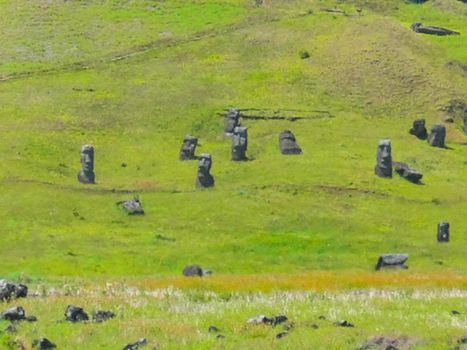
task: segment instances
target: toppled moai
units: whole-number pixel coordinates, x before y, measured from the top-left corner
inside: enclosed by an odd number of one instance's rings
[[[196,181],[196,188],[206,188],[213,187],[215,183],[214,179],[210,172],[212,165],[212,158],[210,154],[203,153],[199,156],[198,167],[198,171]]]
[[[87,313],[81,307],[77,307],[69,304],[65,312],[65,318],[66,320],[74,323],[78,322],[87,321],[89,320],[89,317]]]
[[[301,154],[302,150],[298,144],[297,144],[295,136],[292,132],[291,130],[285,130],[279,134],[279,145],[281,153],[285,155],[296,154]]]
[[[391,141],[388,139],[383,139],[379,141],[377,153],[377,163],[375,168],[375,172],[379,177],[388,178],[392,178],[392,158]]]
[[[224,119],[224,130],[225,134],[230,135],[234,132],[235,127],[240,126],[240,115],[241,117],[239,110],[232,108],[230,109],[229,109]]]
[[[428,138],[428,142],[431,146],[435,147],[444,148],[446,147],[445,143],[446,133],[446,127],[441,124],[437,124],[432,127],[431,132]]]
[[[393,162],[394,170],[402,177],[414,183],[419,183],[423,176],[423,174],[409,166],[408,164],[400,162]]]
[[[381,255],[379,258],[375,269],[378,271],[378,270],[390,268],[388,269],[408,269],[406,262],[408,258],[408,254],[384,254],[386,255]]]
[[[187,277],[194,277],[198,276],[199,277],[208,276],[212,275],[212,271],[210,270],[203,269],[201,266],[197,265],[189,265],[185,267],[183,271],[183,275]]]
[[[428,135],[427,130],[425,124],[425,119],[418,119],[413,122],[413,125],[409,132],[413,135],[422,140],[424,140],[426,139]]]
[[[95,184],[94,161],[94,147],[90,145],[83,145],[81,151],[81,162],[82,168],[78,174],[78,179],[80,183],[87,184]]]
[[[237,161],[242,161],[247,160],[246,152],[248,145],[248,136],[247,127],[239,126],[234,129],[232,141],[232,160]]]
[[[432,26],[424,26],[422,23],[418,22],[414,23],[411,27],[414,32],[419,33],[435,35],[441,36],[452,35],[460,35],[460,33],[455,31],[440,27]]]
[[[130,215],[144,215],[145,213],[141,202],[137,196],[133,200],[129,200],[116,203],[119,205]]]
[[[133,343],[128,344],[122,349],[125,350],[136,350],[143,347],[148,344],[148,340],[145,338],[140,338],[139,340]]]
[[[447,222],[442,222],[438,224],[437,237],[438,242],[449,242],[450,240],[450,224]]]
[[[0,301],[8,301],[12,299],[22,298],[26,298],[28,294],[28,287],[25,285],[12,283],[5,280],[0,280]]]
[[[196,148],[198,144],[198,138],[188,135],[184,138],[181,148],[180,152],[179,159],[183,161],[188,160],[193,160],[197,159],[196,155],[195,154]]]

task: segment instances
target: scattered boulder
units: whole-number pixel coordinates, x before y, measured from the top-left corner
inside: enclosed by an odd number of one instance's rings
[[[234,131],[235,127],[240,126],[240,115],[241,117],[239,110],[232,108],[230,109],[229,109],[224,119],[224,131],[226,135],[231,135]]]
[[[204,153],[200,155],[198,165],[198,171],[196,181],[196,188],[206,188],[213,187],[215,183],[214,179],[210,172],[212,165],[212,158],[210,154]]]
[[[392,178],[392,157],[391,140],[387,139],[383,139],[379,141],[377,152],[377,163],[375,167],[375,174],[380,177],[387,178]]]
[[[246,152],[248,145],[248,131],[247,127],[239,126],[234,129],[232,141],[232,152],[231,156],[233,161],[242,161],[247,160]]]
[[[438,242],[449,242],[450,240],[450,224],[447,222],[442,222],[438,224],[437,237]]]
[[[25,317],[25,321],[30,322],[37,322],[38,320],[39,319],[35,316],[31,315],[32,316],[27,316]]]
[[[196,276],[201,277],[203,276],[203,269],[198,265],[188,265],[190,266],[186,266],[183,271],[183,275],[187,277],[192,277]]]
[[[408,266],[405,264],[408,258],[408,254],[386,254],[380,256],[377,263],[376,268],[377,272],[379,270],[388,268],[393,269],[408,269]]]
[[[431,133],[428,138],[428,142],[431,146],[436,147],[444,148],[446,147],[445,143],[446,133],[446,127],[441,124],[437,124],[432,127]]]
[[[285,130],[279,134],[279,145],[281,153],[285,155],[297,154],[301,154],[302,150],[298,144],[297,144],[295,136],[290,130]]]
[[[28,287],[25,285],[12,283],[5,280],[0,280],[0,301],[8,301],[12,299],[22,298],[26,298],[28,294]]]
[[[20,306],[16,307],[14,307],[9,309],[2,313],[1,318],[2,319],[9,321],[21,321],[26,319],[26,314],[24,309]]]
[[[81,151],[81,162],[82,168],[78,174],[78,179],[80,183],[87,184],[95,184],[94,161],[94,147],[91,145],[83,145]]]
[[[5,330],[5,332],[10,333],[17,333],[18,330],[16,324],[11,323]]]
[[[288,335],[290,334],[287,332],[281,332],[277,334],[276,335],[276,339],[280,339],[287,336]]]
[[[136,197],[132,200],[128,200],[116,203],[119,205],[121,205],[124,210],[130,215],[144,215],[145,213],[141,202],[138,197]]]
[[[274,316],[270,318],[269,318],[264,315],[259,315],[252,318],[247,321],[248,324],[255,324],[253,325],[265,324],[275,326],[282,323],[286,322],[288,320],[287,316],[283,315]]]
[[[452,310],[451,313],[453,315],[460,315],[461,313],[460,312],[456,310]]]
[[[409,132],[413,135],[422,140],[426,140],[427,136],[428,136],[427,131],[425,124],[425,119],[418,119],[413,122],[413,125]]]
[[[217,326],[212,325],[210,327],[209,325],[208,332],[211,333],[216,333],[220,331],[219,328],[215,327]]]
[[[466,335],[462,336],[462,337],[458,339],[458,344],[467,344],[467,335]]]
[[[443,122],[448,123],[454,123],[454,118],[451,116],[446,116],[443,118]]]
[[[414,183],[419,183],[423,176],[423,174],[416,170],[410,167],[408,164],[399,162],[393,162],[394,170],[401,176],[409,181],[413,182]]]
[[[146,338],[142,338],[137,341],[133,343],[128,344],[122,349],[125,350],[136,350],[148,344],[148,340]]]
[[[197,158],[195,154],[196,148],[198,144],[198,138],[190,135],[186,135],[184,139],[181,148],[179,158],[181,161],[192,160],[197,159]]]
[[[89,317],[87,313],[82,308],[71,305],[68,305],[68,306],[65,312],[65,319],[70,322],[76,323],[77,322],[88,321]]]
[[[115,314],[111,311],[98,310],[93,313],[93,317],[92,317],[94,322],[101,323],[106,321],[115,317]]]
[[[41,339],[34,340],[32,344],[34,348],[38,348],[40,350],[48,350],[56,348],[56,345],[46,338],[39,338]]]
[[[353,328],[354,326],[355,325],[345,320],[342,320],[337,322],[334,324],[340,327],[344,327]]]
[[[411,27],[414,32],[419,33],[435,35],[441,36],[452,35],[460,35],[460,33],[455,31],[440,27],[432,26],[423,26],[423,24],[419,22],[415,23],[411,26]]]
[[[301,59],[306,59],[310,57],[310,53],[308,51],[304,50],[303,50],[299,52],[299,55]]]

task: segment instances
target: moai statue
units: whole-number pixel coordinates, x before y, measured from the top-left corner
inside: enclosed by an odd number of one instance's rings
[[[224,130],[225,134],[230,135],[234,132],[235,127],[240,126],[240,112],[236,109],[231,108],[226,115],[224,121]]]
[[[418,119],[413,122],[413,126],[410,130],[409,132],[413,135],[422,140],[425,140],[427,137],[428,136],[426,127],[425,126],[425,119]]]
[[[197,138],[193,136],[187,135],[184,139],[180,152],[179,159],[183,161],[186,160],[193,160],[198,158],[195,156],[195,152],[198,142],[198,138]]]
[[[248,138],[247,127],[238,126],[234,130],[232,141],[232,160],[237,161],[242,161],[247,160],[246,153],[248,145]]]
[[[445,145],[446,129],[444,125],[440,124],[437,124],[432,127],[431,133],[428,138],[428,141],[431,146],[443,148],[445,147]]]
[[[83,145],[81,151],[81,158],[82,170],[78,174],[78,179],[81,183],[86,184],[95,184],[94,161],[94,147],[90,145]]]
[[[390,178],[392,177],[392,162],[391,145],[391,141],[388,139],[383,139],[379,141],[377,155],[377,164],[375,168],[375,172],[379,177]]]
[[[464,125],[463,130],[464,128],[464,133],[467,134],[467,105],[466,105],[463,111],[463,115],[462,116]]]
[[[209,173],[212,166],[212,158],[210,154],[203,153],[199,157],[198,167],[198,171],[196,181],[196,188],[206,188],[213,187],[215,182],[213,176]]]
[[[400,162],[393,162],[394,169],[399,175],[408,180],[414,183],[419,183],[423,176],[423,174],[409,166],[408,164]]]
[[[285,155],[294,154],[301,154],[302,150],[298,144],[297,145],[296,139],[293,133],[289,130],[284,130],[279,136],[279,144],[281,153]]]
[[[438,242],[449,242],[450,238],[450,224],[447,222],[442,222],[438,224],[438,229],[437,238]]]
[[[137,195],[133,200],[127,200],[125,201],[117,202],[117,205],[119,205],[130,215],[144,215],[145,213],[141,202],[138,197]]]
[[[396,269],[408,269],[406,262],[408,258],[408,254],[384,254],[379,257],[377,264],[375,268],[378,271],[385,268]]]

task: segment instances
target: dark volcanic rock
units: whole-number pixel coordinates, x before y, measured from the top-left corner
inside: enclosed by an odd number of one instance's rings
[[[189,277],[197,276],[202,277],[203,275],[203,269],[198,265],[188,265],[190,266],[186,266],[183,271],[183,275]]]
[[[192,160],[197,159],[196,155],[195,154],[196,148],[198,144],[198,138],[195,137],[190,135],[186,135],[184,139],[181,148],[180,152],[179,159],[183,161],[188,160]]]
[[[284,130],[279,136],[279,145],[281,153],[285,155],[296,154],[301,154],[302,150],[298,144],[297,144],[295,136],[290,130]]]
[[[446,127],[441,124],[437,124],[432,127],[431,133],[428,138],[428,141],[430,145],[436,147],[445,148]]]
[[[276,339],[280,339],[290,334],[287,332],[281,332],[277,334],[276,335]]]
[[[392,178],[392,157],[391,140],[387,139],[383,139],[378,142],[377,157],[377,163],[375,167],[375,174],[380,177],[387,178]]]
[[[134,198],[136,199],[119,202],[117,204],[121,205],[129,215],[144,215],[145,213],[141,202],[138,198]]]
[[[345,320],[342,320],[335,323],[335,325],[342,327],[346,327],[353,328],[354,326],[353,324]]]
[[[8,301],[15,298],[23,298],[27,297],[28,293],[28,287],[25,285],[12,283],[5,280],[0,280],[0,301]]]
[[[215,327],[217,326],[212,325],[210,327],[209,325],[208,332],[211,333],[216,333],[220,331],[219,328]]]
[[[269,318],[264,315],[259,315],[249,319],[247,323],[252,324],[257,324],[255,325],[261,324],[265,324],[275,326],[282,323],[286,322],[288,320],[287,316],[283,315],[274,316],[270,318]]]
[[[81,151],[81,162],[82,168],[78,174],[78,179],[80,183],[87,184],[95,184],[94,161],[94,147],[90,145],[83,145]]]
[[[67,321],[74,322],[78,322],[85,321],[89,320],[89,317],[87,313],[82,308],[71,305],[68,305],[68,306],[65,312],[65,318]]]
[[[98,310],[93,313],[93,321],[99,323],[106,321],[115,317],[115,314],[111,311]]]
[[[212,158],[210,154],[204,153],[200,155],[198,163],[198,171],[196,181],[196,188],[206,188],[213,187],[215,183],[214,179],[210,172],[212,165]]]
[[[224,132],[228,135],[232,134],[234,131],[235,127],[240,126],[240,113],[237,109],[231,108],[226,115],[224,119]]]
[[[438,242],[449,242],[450,240],[450,224],[447,222],[442,222],[438,224],[438,228],[437,237]]]
[[[418,119],[413,122],[413,125],[409,132],[413,135],[422,140],[426,140],[426,139],[428,135],[427,130],[425,124],[425,119]]]
[[[18,307],[14,307],[9,309],[2,313],[2,317],[1,318],[8,321],[17,321],[26,320],[25,311],[21,306]]]
[[[408,258],[408,254],[384,254],[386,255],[381,255],[378,260],[376,267],[376,270],[380,270],[385,268],[400,269],[408,269],[408,266],[405,264]]]
[[[124,350],[136,350],[148,344],[148,340],[146,338],[142,338],[140,339],[134,343],[127,344],[123,349]]]
[[[419,22],[415,23],[411,26],[411,27],[414,32],[419,33],[435,35],[441,36],[452,35],[460,35],[460,33],[455,31],[450,30],[445,28],[433,26],[423,26],[423,24]]]
[[[416,342],[410,338],[405,336],[397,337],[393,337],[375,336],[362,345],[358,350],[389,350],[408,349]]]
[[[410,167],[408,164],[399,162],[393,162],[393,165],[395,170],[399,175],[408,180],[414,183],[419,183],[423,176],[423,174],[416,170]]]
[[[38,348],[40,350],[47,350],[56,348],[56,345],[46,338],[41,338],[37,340],[34,340],[33,344],[32,344],[34,348]]]

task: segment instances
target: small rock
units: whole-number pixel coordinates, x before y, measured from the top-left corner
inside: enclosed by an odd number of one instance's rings
[[[308,51],[304,50],[303,50],[299,52],[299,55],[301,59],[306,59],[310,57],[310,55]]]
[[[462,336],[460,339],[459,337],[458,343],[461,344],[467,344],[467,335]]]
[[[137,197],[134,199],[116,203],[120,205],[126,210],[126,212],[130,215],[144,215],[145,213],[142,204],[138,198]]]
[[[35,316],[31,316],[33,315],[25,317],[25,320],[28,322],[37,322],[38,320],[39,319]]]
[[[461,313],[460,312],[456,310],[452,310],[451,313],[454,315],[460,315]]]
[[[198,265],[189,265],[184,268],[183,273],[184,276],[191,277],[195,276],[202,277],[203,275],[203,269]]]
[[[17,329],[16,325],[12,324],[11,324],[4,330],[8,333],[17,333],[18,330]]]
[[[289,319],[284,315],[280,315],[278,316],[274,316],[271,321],[271,324],[274,326],[285,322]]]
[[[0,280],[0,301],[8,301],[12,299],[19,298],[26,298],[28,293],[28,287],[25,285],[12,283],[5,280]]]
[[[2,319],[10,321],[16,321],[25,320],[25,310],[20,306],[18,307],[14,307],[7,310],[2,314]]]
[[[41,350],[47,350],[56,348],[56,345],[46,338],[41,338],[37,340],[34,340],[32,346]]]
[[[249,324],[259,325],[260,324],[267,324],[272,321],[269,319],[264,315],[259,315],[249,319],[247,322]]]
[[[319,325],[318,325],[314,323],[315,324],[311,324],[310,327],[310,328],[314,329],[318,329],[319,327]]]
[[[65,312],[65,318],[67,321],[74,322],[78,322],[85,321],[89,320],[89,317],[87,313],[82,308],[71,305],[68,305],[68,306]]]
[[[93,318],[94,322],[100,323],[106,321],[115,317],[115,314],[111,311],[107,311],[99,310],[93,313]]]
[[[276,335],[276,339],[280,339],[290,334],[287,332],[281,332],[277,334]]]
[[[321,320],[326,320],[326,317],[322,315],[318,317],[320,321]]]
[[[139,340],[134,343],[127,344],[123,349],[124,350],[136,350],[146,345],[147,345],[148,341],[146,338],[140,338]]]
[[[209,325],[208,332],[211,333],[215,333],[219,332],[219,329],[215,326],[211,325],[210,327]]]
[[[342,321],[339,321],[335,323],[337,326],[344,327],[349,327],[353,328],[354,326],[353,324],[345,320],[340,320]]]
[[[454,118],[451,116],[445,116],[443,119],[444,122],[449,123],[454,123]]]
[[[225,339],[225,336],[220,334],[215,337],[218,339]]]

